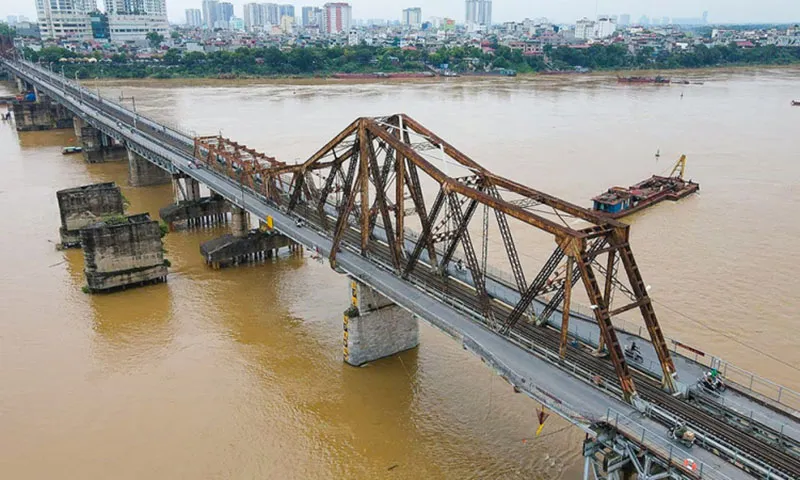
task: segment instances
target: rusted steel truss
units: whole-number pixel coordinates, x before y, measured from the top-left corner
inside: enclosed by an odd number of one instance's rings
[[[562,357],[567,349],[570,304],[580,283],[601,331],[601,338],[627,399],[635,395],[635,387],[611,318],[638,308],[661,361],[665,388],[673,390],[675,369],[628,241],[630,227],[491,172],[405,114],[386,117],[357,119],[303,163],[290,166],[221,137],[198,137],[194,155],[209,167],[239,180],[245,186],[330,235],[333,241],[329,261],[335,267],[338,252],[344,249],[366,256],[394,271],[396,275],[449,291],[448,279],[460,280],[458,288],[472,290],[460,299],[491,328],[505,335],[539,319],[541,325],[560,308]],[[515,238],[528,240],[534,233],[550,237],[556,246],[543,265],[526,273]],[[487,271],[487,245],[492,231],[497,233],[514,280],[508,282]],[[497,297],[499,287],[519,292],[519,300],[513,306]],[[622,289],[632,303],[612,307],[613,292]],[[493,229],[487,224],[492,215],[496,222]],[[475,215],[481,206],[483,215]]]

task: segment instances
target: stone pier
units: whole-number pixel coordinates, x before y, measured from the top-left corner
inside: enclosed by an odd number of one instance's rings
[[[263,262],[277,256],[280,249],[288,247],[291,252],[298,253],[302,251],[300,247],[287,237],[276,232],[263,232],[259,230],[248,232],[243,236],[236,236],[228,234],[201,244],[200,248],[201,254],[208,265],[214,268],[221,268],[238,265]]]
[[[72,128],[72,115],[67,109],[60,105],[51,101],[46,97],[37,97],[37,101],[24,101],[13,104],[13,113],[17,131],[30,131]]]
[[[61,244],[63,248],[79,247],[81,243],[80,230],[109,216],[124,216],[124,199],[118,186],[114,182],[89,185],[62,190],[56,193],[60,212],[61,224],[60,230]]]
[[[232,205],[231,212],[231,230],[234,237],[243,237],[247,235],[249,231],[249,214],[243,209]]]
[[[89,292],[104,292],[151,283],[158,283],[166,281],[168,270],[163,256],[162,233],[158,222],[150,219],[149,214],[141,214],[131,216],[111,219],[91,225],[81,230],[81,240],[85,261],[85,274]]]
[[[129,164],[129,181],[131,186],[149,186],[170,183],[172,179],[171,173],[150,162],[144,158],[129,149],[127,152]]]
[[[344,314],[344,361],[350,365],[357,366],[407,350],[417,347],[419,343],[417,318],[371,288],[351,278],[350,286],[351,306]]]
[[[115,144],[114,140],[93,127],[89,126],[84,126],[80,128],[79,137],[82,149],[82,154],[86,163],[101,163],[126,159],[126,152],[124,146]]]
[[[160,216],[163,221],[168,224],[171,231],[177,227],[198,228],[227,224],[227,214],[230,210],[230,204],[217,194],[207,197],[200,197],[200,185],[198,181],[181,174],[174,174],[172,180],[175,193],[176,203],[160,209]]]

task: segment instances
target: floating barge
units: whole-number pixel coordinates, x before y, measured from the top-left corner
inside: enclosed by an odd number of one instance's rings
[[[792,100],[791,103],[792,106],[800,106],[800,101]]]
[[[617,77],[618,83],[629,84],[646,84],[665,85],[669,85],[671,82],[672,79],[660,76],[652,77],[644,77],[632,76],[630,77]]]
[[[626,216],[654,205],[664,200],[677,201],[699,190],[699,184],[692,181],[687,181],[683,178],[687,157],[683,155],[674,166],[672,171],[668,177],[654,175],[652,177],[627,188],[621,187],[612,187],[607,191],[593,198],[593,210],[603,215],[616,219]]]

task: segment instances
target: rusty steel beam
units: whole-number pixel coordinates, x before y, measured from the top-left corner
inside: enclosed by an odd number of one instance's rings
[[[561,332],[559,353],[562,360],[566,357],[566,352],[568,335],[570,311],[571,302],[572,282],[565,282],[564,297],[564,304],[562,308],[562,315]],[[567,259],[567,272],[571,272],[573,268],[574,258],[570,256]]]
[[[478,206],[478,201],[473,199],[470,202],[465,213],[462,218],[461,204],[456,197],[458,205],[458,209],[453,209],[451,205],[450,212],[455,217],[457,213],[456,221],[457,227],[455,232],[445,250],[440,261],[440,270],[444,273],[448,267],[448,264],[452,258],[459,243],[461,243],[464,235],[468,235],[468,226]]]
[[[536,215],[502,199],[496,199],[485,193],[454,180],[446,175],[406,144],[397,143],[395,138],[373,121],[367,121],[367,127],[371,132],[390,144],[395,143],[395,148],[399,151],[438,183],[444,185],[447,190],[478,201],[495,209],[499,209],[505,213],[526,223],[557,236],[584,237],[582,233],[540,216]]]
[[[370,162],[368,145],[371,143],[366,126],[363,118],[358,125],[358,131],[360,151],[360,160],[359,176],[360,182],[357,182],[360,193],[361,220],[360,224],[361,242],[361,255],[366,257],[369,243],[369,225],[370,221],[369,200],[369,164]]]
[[[491,324],[492,315],[491,308],[491,300],[486,290],[485,279],[485,272],[481,271],[468,230],[465,229],[460,236],[462,247],[467,258],[467,262],[472,276],[474,287],[480,300],[484,316],[487,324]],[[449,198],[450,208],[454,215],[456,222],[460,225],[465,225],[466,219],[462,213],[459,201],[455,193],[449,193]],[[442,265],[446,265],[443,260]]]
[[[631,401],[636,394],[636,389],[620,344],[605,305],[591,265],[591,260],[584,250],[576,258],[576,262],[581,272],[582,279],[597,322],[609,351],[609,357],[619,380],[625,401]]]
[[[618,251],[621,260],[625,269],[632,289],[649,334],[651,342],[654,347],[662,368],[662,386],[670,392],[676,391],[674,377],[676,369],[657,319],[653,306],[629,245],[616,238],[611,241],[621,245]]]
[[[651,300],[648,298],[643,298],[638,300],[619,308],[613,310],[608,313],[609,317],[614,317],[635,308],[643,306],[643,304],[648,302]]]
[[[604,301],[607,308],[611,308],[611,296],[613,285],[613,281],[615,265],[616,251],[613,249],[608,252],[606,275],[604,289]],[[598,343],[597,352],[600,353],[604,349],[605,344],[602,334]],[[602,250],[597,253],[602,256]]]
[[[520,292],[520,299],[514,307],[502,326],[501,333],[507,334],[516,324],[534,300],[541,292],[547,280],[557,268],[565,254],[560,245],[554,251],[529,287]]]
[[[411,160],[406,159],[406,175],[405,180],[412,195],[412,200],[415,206],[416,212],[422,226],[423,232],[427,229],[430,233],[426,237],[425,245],[428,251],[431,267],[435,269],[437,265],[437,252],[432,238],[433,228],[433,222],[435,222],[436,216],[428,216],[423,194],[422,187],[416,166]]]
[[[446,194],[444,189],[440,189],[430,211],[427,219],[423,224],[423,230],[421,235],[417,240],[415,247],[407,263],[402,275],[403,278],[407,278],[413,271],[417,263],[423,249],[429,243],[429,239],[432,234],[432,230],[431,226],[440,212],[445,200]],[[431,259],[431,267],[435,269],[435,262]]]
[[[518,290],[521,294],[525,290],[527,283],[515,244],[512,233],[505,214],[499,210],[495,210],[496,218],[506,252]],[[488,192],[496,198],[500,196],[495,185],[488,184]]]
[[[331,249],[329,257],[329,262],[332,268],[336,269],[336,256],[340,245],[344,237],[345,231],[348,226],[348,218],[355,204],[355,191],[352,194],[348,196],[344,209],[340,213],[338,218]],[[359,172],[359,177],[355,179],[357,184],[361,181],[360,177],[363,173]]]
[[[376,197],[375,202],[381,213],[387,240],[392,257],[393,266],[398,273],[401,268],[401,252],[398,250],[396,242],[393,241],[394,233],[387,204],[387,199],[385,190],[384,177],[388,177],[388,173],[384,175],[378,168],[376,155],[371,140],[369,144],[370,169],[375,183],[376,191]],[[374,225],[370,224],[370,232]],[[390,164],[387,160],[386,164]]]

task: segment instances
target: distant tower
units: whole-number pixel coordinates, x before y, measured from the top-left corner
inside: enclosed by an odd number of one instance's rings
[[[704,11],[702,15],[703,23],[703,24],[707,24],[708,22],[708,11]]]

